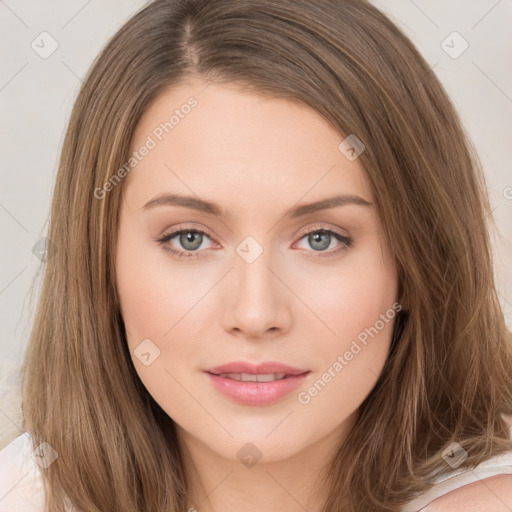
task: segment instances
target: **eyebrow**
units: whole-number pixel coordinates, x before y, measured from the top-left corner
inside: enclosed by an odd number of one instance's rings
[[[147,202],[143,207],[144,211],[155,207],[167,205],[183,207],[192,209],[226,219],[230,217],[227,211],[219,205],[213,202],[201,199],[197,197],[166,193],[158,196]],[[367,201],[360,196],[349,194],[342,194],[320,200],[315,202],[299,205],[292,208],[284,215],[284,218],[295,218],[317,212],[323,210],[346,205],[355,205],[367,207],[373,206],[373,203]]]

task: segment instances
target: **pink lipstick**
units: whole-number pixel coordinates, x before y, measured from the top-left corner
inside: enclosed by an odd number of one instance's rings
[[[205,372],[215,388],[226,396],[241,404],[250,405],[267,405],[275,402],[289,394],[303,383],[310,370],[297,368],[276,362],[264,362],[260,364],[254,364],[242,361],[238,361],[207,369]]]

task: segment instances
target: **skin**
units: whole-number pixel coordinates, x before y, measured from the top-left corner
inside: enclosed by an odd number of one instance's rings
[[[282,218],[290,208],[340,194],[354,194],[374,204],[374,197],[359,160],[350,161],[337,149],[344,137],[327,124],[315,111],[299,103],[247,93],[233,85],[209,85],[199,80],[191,80],[163,91],[149,107],[138,126],[133,139],[133,150],[140,148],[154,129],[193,95],[199,103],[128,175],[122,203],[116,261],[117,283],[130,351],[137,373],[155,400],[174,420],[193,483],[190,506],[200,511],[319,511],[324,497],[314,480],[354,424],[357,410],[374,386],[385,364],[391,340],[392,320],[307,404],[301,404],[296,396],[317,381],[349,347],[359,334],[373,325],[397,300],[397,277],[375,206],[343,205],[293,219]],[[238,360],[253,362],[276,361],[311,371],[301,388],[272,404],[263,406],[241,405],[216,391],[203,369]],[[206,230],[197,259],[172,256],[156,239],[178,229]],[[190,195],[216,202],[230,214],[225,218],[170,204],[144,209],[146,203],[163,192]],[[334,253],[345,245],[333,236],[327,249],[308,241],[307,232],[328,228],[350,238],[354,245]],[[250,264],[235,251],[248,235],[254,238],[264,251]],[[160,350],[159,356],[146,367],[133,352],[145,338]],[[252,468],[242,464],[236,453],[250,441],[263,456]],[[166,244],[184,252],[193,252],[176,236]]]

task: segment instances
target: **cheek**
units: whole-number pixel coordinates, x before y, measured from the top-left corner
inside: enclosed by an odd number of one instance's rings
[[[116,276],[122,314],[131,346],[146,338],[161,340],[173,327],[193,306],[206,291],[206,284],[202,285],[201,281],[193,282],[186,279],[191,277],[191,273],[185,273],[177,266],[172,267],[169,263],[171,257],[152,240],[141,240],[139,234],[127,222],[120,232],[116,261]]]
[[[137,374],[155,400],[171,415],[181,410],[190,413],[190,395],[182,388],[187,377],[182,375],[191,369],[183,362],[195,362],[204,345],[191,342],[198,325],[198,314],[204,313],[202,298],[208,294],[212,279],[205,272],[187,271],[187,263],[170,265],[170,256],[161,248],[155,246],[155,242],[143,240],[129,226],[125,226],[124,231],[120,231],[116,263],[116,277],[122,315],[126,330],[129,351]],[[145,362],[141,355],[146,353],[150,353]],[[187,390],[192,392],[192,386],[187,383]]]
[[[315,276],[301,279],[302,295],[307,295],[313,311],[322,322],[317,321],[318,329],[322,329],[322,339],[326,341],[324,346],[327,353],[340,349],[359,335],[377,324],[378,330],[383,332],[379,339],[390,337],[394,315],[392,307],[397,297],[397,275],[391,259],[382,253],[377,242],[360,251],[348,255],[336,270],[317,272]],[[392,308],[382,324],[381,317]]]
[[[360,251],[352,257],[347,257],[338,272],[331,272],[329,279],[324,282],[323,293],[318,293],[316,307],[320,317],[329,329],[328,331],[320,322],[317,330],[322,329],[321,343],[318,347],[321,363],[317,368],[317,379],[311,388],[307,389],[302,404],[314,399],[317,408],[330,407],[337,420],[341,421],[347,411],[355,410],[371,391],[377,380],[387,359],[396,315],[400,307],[396,302],[398,285],[396,271],[390,258],[382,253],[377,243],[366,251]],[[332,406],[340,403],[339,407]]]
[[[315,408],[319,413],[328,408],[333,416],[333,422],[342,421],[349,412],[355,411],[371,391],[376,383],[386,361],[390,346],[394,323],[397,313],[402,307],[396,303],[397,293],[397,276],[391,260],[380,252],[376,246],[366,252],[360,252],[352,259],[348,257],[339,272],[331,273],[329,280],[323,288],[324,292],[318,294],[317,310],[324,323],[329,327],[329,331],[318,322],[323,331],[318,349],[322,362],[316,369],[316,377],[299,397],[299,402],[311,411]]]
[[[187,418],[190,410],[189,396],[180,384],[182,379],[175,371],[172,362],[190,360],[192,347],[182,335],[180,320],[193,305],[192,298],[196,303],[198,299],[197,293],[188,292],[191,300],[186,299],[187,290],[194,290],[194,286],[188,286],[180,272],[174,272],[172,277],[165,274],[167,266],[162,262],[162,255],[157,258],[159,252],[152,245],[137,239],[134,232],[132,237],[127,226],[124,232],[120,232],[116,265],[116,277],[122,315],[126,330],[128,346],[135,369],[140,379],[153,398],[172,418],[177,411],[184,411]]]

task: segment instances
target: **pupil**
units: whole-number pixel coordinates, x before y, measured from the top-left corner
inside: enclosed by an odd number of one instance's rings
[[[198,248],[201,244],[201,234],[196,232],[189,231],[181,235],[180,241],[184,247],[190,250],[194,250]],[[191,246],[186,244],[193,244]]]
[[[321,231],[310,235],[310,243],[314,250],[322,250],[328,248],[330,244],[330,239],[331,235],[325,231]],[[319,242],[319,246],[315,246],[318,244]],[[322,240],[323,237],[323,242]]]

